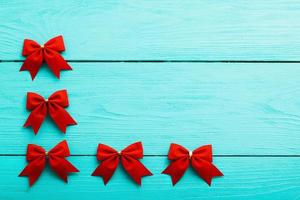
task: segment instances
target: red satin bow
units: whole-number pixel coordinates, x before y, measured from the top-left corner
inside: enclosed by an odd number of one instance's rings
[[[211,185],[212,177],[223,176],[222,172],[217,169],[212,163],[212,145],[207,145],[203,146],[196,149],[192,152],[190,152],[186,149],[180,145],[172,143],[169,150],[168,159],[172,161],[170,165],[161,173],[171,175],[173,186],[177,183],[183,175],[187,169],[190,163],[198,175],[209,185]]]
[[[153,174],[138,160],[143,158],[143,148],[141,142],[137,142],[130,145],[118,153],[115,149],[103,144],[98,145],[97,155],[97,159],[101,161],[100,165],[98,166],[92,174],[92,176],[102,176],[105,186],[114,173],[119,163],[119,160],[121,160],[122,165],[125,170],[135,182],[139,185],[141,185],[141,178],[144,176],[150,176]]]
[[[66,182],[68,181],[67,178],[68,173],[74,172],[78,172],[80,171],[76,168],[68,161],[64,158],[70,156],[70,152],[66,141],[63,141],[58,144],[52,149],[48,153],[41,147],[33,144],[29,144],[27,150],[26,159],[29,163],[18,176],[29,176],[29,183],[31,187],[34,184],[41,174],[45,167],[47,159],[49,164],[53,171],[55,171],[58,176]]]
[[[38,43],[34,41],[29,39],[25,39],[24,42],[23,48],[22,55],[27,57],[19,71],[24,71],[26,70],[30,72],[33,81],[43,62],[45,61],[48,65],[51,70],[57,78],[60,78],[60,71],[63,70],[73,70],[59,53],[65,50],[64,44],[62,36],[58,36],[51,39],[43,45],[39,45]]]
[[[32,110],[27,120],[24,125],[24,127],[32,126],[35,134],[37,133],[48,112],[50,116],[56,124],[60,130],[64,133],[66,132],[66,127],[69,125],[75,125],[77,124],[74,120],[64,108],[69,106],[67,92],[66,90],[61,90],[52,94],[46,101],[43,97],[38,94],[30,92],[27,93],[27,100],[26,107],[28,110]]]

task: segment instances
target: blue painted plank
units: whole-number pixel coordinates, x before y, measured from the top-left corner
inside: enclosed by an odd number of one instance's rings
[[[213,179],[212,187],[208,187],[190,168],[177,185],[173,187],[169,176],[160,174],[160,173],[168,164],[166,157],[147,157],[142,160],[145,165],[153,172],[153,176],[144,178],[142,187],[136,186],[123,171],[120,166],[106,187],[104,186],[101,177],[91,177],[90,175],[98,164],[95,157],[72,157],[68,159],[82,171],[80,173],[69,176],[69,183],[67,184],[57,178],[55,174],[48,168],[44,171],[40,178],[32,188],[28,188],[28,179],[25,177],[16,177],[26,164],[25,157],[21,156],[17,157],[6,157],[0,156],[0,199],[7,200],[18,200],[53,199],[60,200],[71,199],[75,200],[80,199],[129,199],[141,199],[145,200],[160,199],[182,199],[186,200],[195,199],[250,200],[257,200],[270,199],[274,200],[291,199],[298,199],[300,194],[300,173],[299,175],[300,162],[299,158],[216,158],[214,162],[224,173],[225,177]]]
[[[300,26],[299,22],[300,14],[300,2],[296,0],[274,0],[270,1],[252,0],[193,0],[189,1],[173,0],[129,1],[93,0],[88,2],[71,0],[38,1],[22,0],[12,0],[10,1],[0,1],[0,60],[13,59],[22,59],[21,54],[22,43],[24,38],[32,38],[41,43],[58,34],[64,34],[67,50],[64,56],[69,59],[103,59],[107,60],[116,59],[122,60],[127,59],[163,59],[188,60],[192,59],[205,60],[300,60],[300,34]]]
[[[28,72],[18,72],[21,63],[0,63],[0,80],[2,81],[0,89],[0,154],[11,153],[24,154],[28,143],[37,143],[49,148],[62,139],[68,139],[75,154],[94,154],[99,142],[108,144],[120,149],[135,141],[143,141],[145,149],[145,154],[153,154],[166,155],[170,142],[180,143],[188,148],[192,149],[200,145],[210,143],[214,145],[214,154],[267,154],[300,155],[300,109],[299,105],[300,93],[299,79],[300,75],[300,67],[296,64],[229,64],[169,63],[160,64],[130,63],[72,63],[74,71],[63,72],[61,80],[57,80],[45,66],[32,83]],[[62,134],[48,118],[44,123],[38,135],[34,136],[33,131],[22,127],[29,113],[25,108],[25,96],[27,91],[35,91],[47,97],[53,92],[66,87],[69,93],[70,107],[66,110],[79,122],[77,126],[69,127],[66,135]]]

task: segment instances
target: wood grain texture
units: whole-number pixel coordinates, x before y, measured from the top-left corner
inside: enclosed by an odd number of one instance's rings
[[[64,1],[58,0],[50,1],[11,0],[13,1],[0,1],[0,60],[22,59],[21,54],[23,39],[30,38],[42,43],[54,36],[60,34],[64,36],[67,49],[64,56],[68,59],[84,60],[121,60],[128,59],[139,60],[143,59],[184,60],[289,60],[300,60],[300,26],[299,22],[300,14],[300,2],[296,0],[269,0],[265,1],[257,0],[204,0],[200,1],[196,0],[186,1],[177,0],[125,1],[95,0],[86,2],[72,0]]]
[[[67,0],[39,1],[20,0],[0,1],[0,200],[79,199],[126,199],[161,200],[176,199],[269,200],[300,200],[300,84],[300,64],[194,63],[90,63],[86,61],[160,60],[167,61],[219,61],[223,60],[262,61],[300,61],[300,0],[201,0],[182,1],[178,0],[125,1],[119,0],[85,1]],[[98,143],[105,143],[119,150],[136,141],[143,141],[145,158],[141,161],[153,172],[154,176],[144,178],[142,187],[136,186],[120,167],[107,186],[103,185],[101,178],[89,176],[98,164],[94,155]],[[208,187],[190,168],[175,188],[171,184],[170,177],[159,173],[169,164],[166,156],[170,142],[177,142],[190,149],[209,143],[213,145],[215,157],[214,162],[226,176],[213,180],[213,187]],[[82,172],[70,176],[68,185],[59,180],[48,167],[34,186],[29,189],[27,178],[17,176],[26,164],[24,155],[28,143],[34,143],[49,149],[65,138],[68,142],[72,155],[69,159]],[[61,80],[57,80],[47,67],[43,67],[33,83],[27,72],[18,73],[21,63],[12,60],[23,60],[21,53],[24,38],[32,38],[41,44],[59,33],[64,36],[67,51],[62,54],[66,59],[85,62],[70,62],[75,71],[62,72]],[[46,97],[55,91],[64,88],[68,90],[70,106],[67,110],[78,121],[78,126],[69,127],[66,135],[62,134],[48,117],[36,137],[30,129],[22,127],[29,113],[25,109],[25,96],[27,91],[38,92]],[[242,155],[265,155],[265,157],[242,157]]]
[[[212,187],[208,187],[194,172],[190,167],[186,173],[177,185],[173,187],[169,176],[160,174],[161,172],[168,164],[166,157],[147,157],[142,160],[145,165],[153,172],[153,176],[144,178],[142,187],[137,186],[124,172],[120,166],[106,187],[100,177],[91,177],[90,175],[98,164],[95,157],[72,157],[68,159],[82,172],[76,174],[70,175],[68,185],[61,180],[51,171],[49,167],[44,171],[40,178],[32,188],[28,188],[28,179],[25,177],[16,177],[26,164],[25,157],[21,156],[17,157],[6,157],[0,156],[0,199],[6,200],[31,199],[29,200],[48,199],[65,200],[66,198],[71,199],[121,199],[141,199],[145,200],[160,199],[182,199],[186,200],[197,199],[248,200],[266,199],[279,200],[285,199],[294,200],[299,199],[300,195],[300,176],[299,172],[300,164],[300,159],[296,158],[267,158],[216,158],[214,162],[223,172],[226,176],[213,179]]]
[[[45,66],[42,69],[33,83],[27,72],[18,72],[21,63],[0,63],[0,77],[2,81],[0,91],[0,142],[0,154],[24,154],[28,143],[36,143],[49,148],[53,146],[62,139],[67,139],[70,144],[74,154],[94,154],[98,143],[109,144],[120,150],[134,141],[143,141],[146,155],[166,155],[171,142],[177,142],[191,149],[207,143],[213,144],[215,154],[235,155],[244,154],[250,155],[263,154],[271,155],[275,154],[290,155],[300,155],[300,109],[299,105],[300,93],[299,79],[300,75],[300,67],[295,64],[232,64],[166,63],[162,64],[128,63],[107,64],[103,63],[72,63],[74,71],[63,72],[61,80],[57,80]],[[37,136],[34,135],[31,129],[22,127],[29,113],[25,108],[25,98],[27,90],[37,92],[46,97],[55,91],[64,88],[68,89],[70,106],[67,110],[77,121],[79,125],[69,127],[66,136],[60,132],[49,118],[44,122]]]

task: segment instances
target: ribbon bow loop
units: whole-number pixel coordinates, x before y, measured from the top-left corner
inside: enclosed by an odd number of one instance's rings
[[[63,107],[68,107],[69,105],[67,91],[65,90],[60,90],[55,92],[50,96],[48,100],[49,102],[57,104]]]
[[[192,155],[192,159],[201,159],[206,160],[206,161],[211,163],[212,161],[213,163],[212,150],[212,146],[210,145],[204,145],[206,146],[202,146],[194,150]]]
[[[64,108],[69,105],[68,101],[67,90],[60,90],[51,95],[46,101],[43,97],[35,93],[29,92],[27,93],[27,97],[26,108],[31,111],[29,116],[24,125],[25,128],[31,126],[35,134],[37,134],[39,129],[47,114],[48,113],[60,130],[64,133],[66,132],[66,127],[69,125],[75,125],[77,124],[73,118],[70,115]]]
[[[31,144],[29,144],[27,148],[26,159],[27,161],[31,161],[36,159],[40,157],[40,156],[44,156],[46,152],[43,148],[37,145]]]
[[[171,144],[169,152],[168,157],[171,162],[169,166],[161,173],[165,174],[170,175],[174,186],[181,178],[191,163],[192,167],[203,180],[209,185],[211,185],[212,177],[223,176],[222,172],[215,167],[212,163],[212,149],[211,145],[206,145],[198,148],[191,153],[183,147],[177,144]]]
[[[119,153],[114,149],[108,146],[103,144],[99,144],[97,152],[97,159],[101,161],[100,165],[98,166],[92,174],[92,176],[101,176],[103,179],[105,185],[106,185],[114,173],[121,159],[122,165],[124,169],[129,175],[137,184],[141,185],[141,178],[144,176],[149,176],[153,174],[137,159],[143,158],[143,150],[141,141],[128,146]]]
[[[181,158],[188,157],[189,155],[189,151],[185,148],[182,146],[178,144],[172,143],[170,146],[169,154],[168,155],[168,159],[171,160],[176,160]]]
[[[60,71],[63,70],[73,70],[59,53],[65,50],[65,48],[62,36],[58,36],[51,39],[43,45],[42,46],[38,44],[38,43],[34,41],[29,39],[25,39],[24,42],[22,53],[23,56],[27,56],[23,64],[20,69],[20,71],[25,71],[25,70],[29,71],[32,79],[33,81],[40,68],[44,61],[45,61],[51,70],[57,78],[60,78]]]
[[[39,48],[41,47],[38,43],[34,41],[29,39],[25,39],[24,42],[22,53],[23,56],[27,56],[41,49]]]
[[[142,144],[141,142],[137,142],[135,143],[134,143],[130,145],[121,151],[121,155],[124,156],[129,156],[135,159],[142,159],[143,157],[143,149]]]
[[[32,92],[28,92],[27,95],[26,105],[26,109],[31,110],[35,109],[36,108],[40,105],[45,102],[45,99],[43,97],[36,93]]]
[[[69,157],[70,155],[70,153],[67,142],[66,141],[62,141],[49,151],[48,154],[49,158],[51,156],[55,156],[64,158],[65,157]]]
[[[52,149],[51,149],[47,155],[46,151],[41,147],[33,144],[29,144],[27,150],[26,158],[29,163],[22,171],[18,176],[28,176],[30,187],[34,184],[40,176],[45,167],[47,160],[48,155],[48,161],[51,168],[60,178],[67,182],[67,177],[68,173],[75,172],[79,172],[79,170],[73,166],[70,162],[65,159],[66,157],[70,156],[70,152],[66,141],[62,141]]]
[[[98,160],[103,161],[109,158],[116,156],[118,156],[118,152],[114,149],[107,145],[103,144],[99,144],[98,147],[97,153],[96,155]]]
[[[44,44],[44,48],[46,49],[50,49],[54,51],[61,52],[65,50],[64,41],[63,42],[63,38],[60,34],[60,36],[55,37],[51,39]]]

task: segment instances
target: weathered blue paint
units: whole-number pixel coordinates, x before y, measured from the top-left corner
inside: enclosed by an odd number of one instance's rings
[[[147,199],[226,199],[230,200],[251,199],[300,199],[300,158],[287,156],[300,155],[300,87],[299,83],[300,67],[298,63],[135,63],[104,63],[72,62],[73,71],[62,72],[61,80],[56,79],[47,67],[43,67],[33,83],[27,72],[18,72],[21,62],[0,62],[0,200],[26,199],[30,200],[41,199]],[[226,0],[221,2],[216,0],[192,1],[89,1],[6,1],[0,1],[0,61],[10,61],[24,59],[21,55],[23,38],[32,38],[41,43],[58,34],[63,34],[67,49],[63,57],[73,60],[203,60],[300,60],[299,31],[300,2],[295,0],[253,1]],[[208,187],[190,168],[175,188],[171,184],[170,177],[159,174],[168,164],[166,156],[170,142],[177,142],[191,149],[210,142],[213,146],[215,155],[234,155],[238,157],[215,157],[214,162],[226,176],[214,179],[212,187]],[[146,156],[142,161],[155,175],[143,179],[143,187],[137,187],[120,168],[105,188],[100,178],[89,176],[98,164],[94,155],[98,143],[105,143],[120,149],[135,141],[142,141]],[[39,144],[49,149],[64,138],[68,141],[72,154],[78,154],[69,158],[82,172],[69,176],[69,184],[62,183],[48,167],[34,186],[28,189],[28,179],[16,177],[26,164],[24,155],[28,143]],[[59,89],[68,89],[70,105],[67,109],[79,124],[68,128],[66,135],[60,133],[50,119],[46,119],[38,135],[34,136],[32,130],[21,127],[29,114],[25,107],[25,96],[27,91],[34,91],[46,96]],[[269,157],[240,157],[236,155],[269,155]]]

